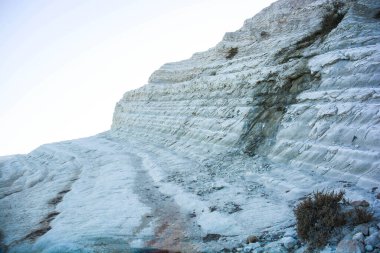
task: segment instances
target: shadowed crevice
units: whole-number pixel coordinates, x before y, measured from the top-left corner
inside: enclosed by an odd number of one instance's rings
[[[49,224],[48,226],[44,226],[33,231],[24,237],[23,240],[33,240],[33,241],[37,239],[48,232],[50,229],[51,231],[51,227]]]
[[[337,4],[335,4],[333,10],[330,12],[325,14],[322,21],[320,29],[309,35],[304,38],[296,44],[298,49],[300,49],[305,48],[309,46],[319,39],[321,39],[322,43],[328,35],[340,24],[343,19],[346,13],[341,11],[344,5],[341,3]]]
[[[280,64],[286,63],[291,59],[295,59],[304,57],[302,54],[303,50],[307,48],[313,44],[318,41],[322,43],[328,36],[342,21],[347,13],[347,9],[343,3],[336,3],[332,5],[331,9],[324,14],[321,22],[319,28],[310,34],[302,38],[294,44],[288,47],[284,48],[277,52],[275,56]]]
[[[50,213],[40,222],[40,224],[44,224],[46,223],[50,224],[51,221],[58,215],[59,215],[59,212],[55,211],[54,211]]]
[[[380,19],[380,10],[378,10],[374,16],[375,19]]]
[[[8,250],[7,244],[6,246],[3,242],[4,240],[4,235],[2,231],[0,229],[0,251],[1,253],[9,251]]]
[[[308,66],[308,62],[303,55],[304,50],[318,41],[323,42],[327,37],[342,21],[347,11],[343,3],[334,2],[326,11],[322,19],[319,29],[304,37],[291,46],[281,49],[275,56],[275,60],[280,64],[288,64],[291,59],[295,60],[289,66],[299,66],[285,75],[279,72],[270,74],[265,80],[256,83],[259,94],[262,89],[264,91],[261,96],[256,95],[258,103],[255,105],[255,109],[251,111],[247,118],[248,123],[245,131],[240,138],[240,143],[243,147],[244,153],[252,156],[258,154],[265,155],[269,147],[274,144],[276,135],[282,120],[289,106],[295,103],[298,95],[302,92],[311,88],[319,83],[319,77],[313,76]]]
[[[289,106],[295,103],[298,95],[302,92],[317,84],[318,78],[312,76],[307,65],[307,61],[299,61],[300,68],[290,74],[292,78],[288,76],[281,76],[281,73],[272,74],[275,75],[267,80],[257,83],[259,89],[267,87],[271,87],[273,89],[262,95],[257,100],[256,109],[251,111],[248,115],[247,118],[248,123],[245,131],[240,138],[240,143],[242,146],[245,153],[251,156],[258,155],[265,155],[269,148],[274,144],[276,135],[282,120]]]

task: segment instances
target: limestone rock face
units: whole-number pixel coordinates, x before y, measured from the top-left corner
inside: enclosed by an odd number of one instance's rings
[[[207,51],[195,54],[188,60],[166,64],[152,74],[148,84],[139,89],[126,93],[116,106],[111,130],[89,138],[45,145],[28,154],[0,158],[0,252],[124,252],[151,249],[165,249],[184,252],[215,252],[236,246],[250,235],[275,234],[294,224],[292,209],[299,199],[314,190],[329,189],[344,189],[349,199],[365,199],[371,206],[380,207],[379,200],[375,198],[380,180],[380,2],[376,0],[280,0],[245,22],[241,29],[225,35],[220,43]]]
[[[167,64],[152,74],[149,84],[137,90],[126,93],[116,107],[112,129],[116,136],[134,136],[160,143],[193,157],[235,151],[250,154],[266,155],[276,162],[288,162],[292,165],[317,169],[326,172],[330,171],[355,174],[378,181],[380,175],[378,171],[380,159],[379,90],[380,74],[379,59],[379,20],[376,16],[380,3],[375,1],[317,1],[296,0],[277,2],[246,22],[240,30],[227,34],[217,46],[205,52],[195,54],[192,58],[181,62]],[[237,48],[237,54],[231,59],[227,58],[230,48]]]

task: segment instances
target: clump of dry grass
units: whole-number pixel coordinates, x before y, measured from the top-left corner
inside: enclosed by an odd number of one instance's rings
[[[295,207],[294,211],[297,223],[297,232],[300,239],[308,243],[310,249],[320,248],[326,245],[328,241],[335,231],[338,231],[336,229],[344,225],[355,226],[360,224],[367,223],[373,220],[373,214],[365,207],[352,207],[347,199],[344,198],[344,191],[336,192],[317,191],[302,201]]]
[[[360,207],[355,207],[355,208],[353,211],[349,212],[349,215],[352,220],[352,224],[355,225],[364,224],[362,223],[367,223],[373,220],[373,214],[369,212],[366,208]]]
[[[294,210],[297,222],[297,232],[300,239],[308,242],[310,248],[319,248],[325,246],[328,240],[331,236],[335,228],[342,226],[346,223],[345,215],[342,213],[340,203],[345,201],[344,198],[344,192],[335,193],[333,190],[332,192],[316,191],[312,196],[308,197],[296,206]]]

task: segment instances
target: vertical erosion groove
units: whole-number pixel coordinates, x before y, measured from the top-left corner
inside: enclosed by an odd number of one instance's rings
[[[261,82],[257,85],[264,86],[273,86],[273,91],[259,97],[258,100],[260,101],[257,105],[259,109],[252,112],[248,117],[248,126],[245,132],[241,137],[240,143],[243,145],[243,151],[247,154],[251,156],[258,154],[263,155],[267,153],[269,147],[274,143],[276,134],[280,125],[282,119],[286,112],[288,106],[296,102],[296,98],[299,93],[310,88],[318,79],[311,75],[306,63],[304,61],[302,69],[298,69],[299,72],[291,79],[289,78],[282,81],[283,85],[277,85],[270,81]]]
[[[252,156],[256,154],[265,155],[269,147],[274,143],[275,137],[282,119],[286,112],[288,106],[296,102],[296,97],[302,92],[314,86],[318,85],[319,82],[317,77],[311,75],[310,71],[307,65],[307,59],[302,59],[302,54],[304,50],[319,40],[321,44],[331,32],[340,24],[344,17],[346,12],[345,7],[342,3],[334,2],[326,11],[320,24],[320,28],[308,35],[302,38],[294,44],[279,51],[275,56],[278,64],[289,64],[290,59],[294,59],[291,65],[298,66],[295,70],[284,75],[280,73],[272,74],[273,76],[267,80],[256,83],[258,90],[265,90],[266,88],[270,91],[258,96],[259,103],[256,105],[258,109],[253,111],[248,117],[248,123],[245,133],[240,137],[240,142],[243,146],[243,151],[247,154]]]
[[[276,61],[280,64],[286,63],[291,59],[301,58],[303,50],[315,43],[318,42],[322,43],[333,30],[341,23],[347,12],[348,7],[341,3],[335,3],[327,9],[321,20],[319,28],[313,32],[305,36],[291,46],[279,50],[275,57],[277,58]]]

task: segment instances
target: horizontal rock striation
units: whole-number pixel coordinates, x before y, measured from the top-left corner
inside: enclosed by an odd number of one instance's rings
[[[351,173],[370,180],[380,181],[380,155],[379,151],[380,135],[380,99],[380,84],[379,21],[376,16],[380,3],[360,1],[356,3],[352,3],[337,27],[328,34],[320,44],[311,45],[303,56],[308,58],[308,66],[312,76],[318,76],[318,83],[297,96],[296,102],[289,106],[276,137],[276,142],[270,154],[272,160],[290,162],[294,166],[305,166],[334,174],[338,171],[345,173]]]
[[[201,159],[206,156],[228,152],[243,152],[250,155],[265,155],[277,162],[289,162],[293,165],[319,169],[324,172],[331,171],[353,174],[379,181],[380,144],[379,111],[380,72],[379,57],[380,27],[377,15],[380,5],[377,1],[297,1],[278,1],[251,19],[247,20],[240,30],[226,34],[220,43],[206,52],[198,53],[188,60],[166,64],[151,75],[148,85],[125,94],[115,109],[112,131],[115,136],[134,136],[168,146],[191,157]],[[232,48],[237,55],[228,55]]]

